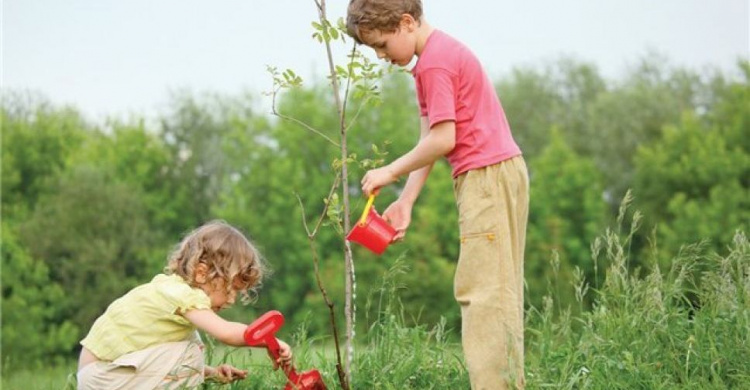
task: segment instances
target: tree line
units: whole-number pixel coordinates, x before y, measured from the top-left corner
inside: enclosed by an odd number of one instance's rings
[[[310,334],[327,335],[327,313],[313,276],[313,264],[302,219],[313,219],[321,212],[338,164],[335,145],[295,124],[268,114],[256,93],[237,96],[179,94],[173,97],[169,108],[154,118],[110,119],[103,123],[90,122],[74,107],[58,106],[41,96],[22,91],[5,92],[2,104],[2,342],[3,366],[61,362],[74,356],[79,339],[112,300],[161,271],[171,248],[187,231],[215,217],[240,227],[261,249],[274,272],[265,282],[255,305],[231,309],[227,316],[244,322],[271,308],[281,310],[292,325],[305,323]],[[669,66],[662,58],[645,58],[618,80],[606,80],[593,65],[566,58],[537,68],[518,68],[496,82],[496,89],[530,169],[531,201],[526,253],[526,305],[538,307],[545,295],[553,294],[561,308],[574,304],[576,298],[554,284],[571,283],[581,274],[592,288],[600,287],[605,267],[592,252],[598,234],[616,223],[623,198],[632,203],[632,220],[643,225],[628,248],[641,263],[628,264],[633,270],[667,266],[684,244],[703,241],[702,250],[724,254],[736,230],[747,231],[750,218],[750,63],[742,60],[731,75],[714,70],[701,72]],[[445,318],[449,327],[459,328],[459,310],[452,297],[452,280],[459,246],[450,168],[440,160],[418,201],[406,240],[377,257],[355,247],[358,326],[364,332],[378,307],[377,292],[383,277],[398,260],[410,268],[400,279],[400,297],[407,317],[416,324],[434,324]],[[418,136],[418,115],[411,79],[399,72],[381,80],[378,105],[362,110],[348,137],[355,159],[377,161],[399,155],[413,146]],[[276,109],[336,136],[337,114],[325,80],[290,90],[279,97]],[[343,303],[344,274],[340,227],[330,222],[317,236],[321,276],[337,305]],[[364,204],[357,184],[364,171],[352,163],[349,189],[357,214]],[[375,204],[381,210],[397,196],[403,181],[382,190]]]

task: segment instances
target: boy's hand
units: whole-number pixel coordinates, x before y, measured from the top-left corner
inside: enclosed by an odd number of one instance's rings
[[[402,240],[405,236],[406,230],[410,224],[412,208],[412,204],[406,201],[401,200],[397,200],[386,208],[382,216],[397,232],[393,239],[394,242]]]
[[[362,191],[365,196],[369,196],[376,190],[381,187],[395,182],[398,178],[393,172],[389,165],[382,167],[370,170],[365,174],[361,181]]]
[[[273,369],[277,370],[281,365],[285,370],[291,367],[292,361],[293,356],[291,348],[288,344],[281,340],[277,339],[280,348],[279,353],[279,358],[274,360],[269,350],[269,356],[271,356],[273,363]]]
[[[205,372],[206,377],[212,378],[218,382],[223,383],[229,383],[247,378],[247,371],[238,369],[230,365],[226,364],[222,364],[214,368],[207,366]]]

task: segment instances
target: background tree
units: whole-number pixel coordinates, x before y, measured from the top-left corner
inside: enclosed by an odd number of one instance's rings
[[[724,87],[716,82],[717,75],[704,77],[695,72],[670,66],[668,61],[657,53],[649,53],[628,69],[622,80],[606,82],[601,76],[595,66],[564,58],[539,70],[531,68],[516,69],[496,87],[516,138],[529,161],[537,156],[549,141],[550,129],[557,128],[565,137],[569,145],[582,156],[591,158],[603,175],[605,191],[611,214],[615,214],[627,189],[632,187],[634,174],[633,156],[640,145],[651,143],[659,137],[664,125],[677,123],[684,111],[706,110],[709,105],[716,101],[716,94]]]
[[[33,95],[19,93],[5,95],[0,120],[2,127],[2,210],[3,218],[15,218],[22,219],[34,208],[39,197],[46,192],[46,181],[55,177],[66,169],[69,157],[77,151],[86,136],[87,126],[76,110],[68,108],[58,109],[43,99]]]
[[[670,68],[664,58],[657,55],[652,55],[641,60],[639,64],[630,70],[623,80],[597,101],[591,127],[594,131],[583,142],[590,142],[588,153],[583,154],[591,156],[604,176],[608,201],[614,214],[626,191],[634,186],[633,180],[635,171],[633,159],[639,146],[649,144],[660,137],[662,129],[665,125],[677,123],[684,111],[696,111],[701,103],[700,98],[707,87],[698,74],[678,68]]]
[[[171,233],[180,234],[211,219],[211,206],[217,201],[222,186],[231,170],[222,151],[224,143],[231,128],[229,124],[238,110],[237,103],[216,95],[207,94],[196,96],[183,92],[174,95],[169,110],[160,116],[160,126],[158,133],[166,148],[169,157],[165,175],[170,191],[170,210],[174,210]],[[241,110],[250,110],[251,105],[250,101],[244,101]]]
[[[530,178],[530,205],[525,258],[525,273],[528,291],[526,301],[528,305],[539,307],[545,295],[550,294],[562,305],[574,302],[572,291],[568,286],[572,282],[575,268],[582,270],[589,281],[595,282],[596,276],[589,249],[590,244],[605,226],[607,206],[603,196],[603,180],[593,161],[577,154],[567,143],[561,132],[553,128],[548,146],[535,158],[529,162]]]
[[[728,144],[727,139],[741,139],[740,133],[747,134],[748,128],[744,127],[740,117],[727,122],[732,125],[722,128],[706,128],[692,114],[687,114],[679,125],[667,127],[661,139],[651,145],[642,147],[636,156],[636,192],[639,196],[638,204],[644,211],[649,221],[658,226],[659,247],[665,251],[665,256],[675,255],[684,242],[693,242],[705,239],[710,240],[710,248],[720,253],[727,247],[735,230],[747,230],[750,219],[750,153],[740,144]]]
[[[115,183],[128,187],[141,205],[147,222],[146,226],[148,239],[147,246],[153,247],[153,253],[149,255],[149,269],[144,274],[159,273],[166,263],[167,252],[179,236],[192,228],[183,221],[187,213],[181,208],[183,204],[175,201],[174,193],[179,193],[181,183],[172,174],[171,168],[173,159],[162,138],[155,131],[147,129],[144,120],[135,118],[127,123],[113,121],[106,124],[104,130],[91,131],[79,151],[70,157],[70,165],[74,167],[96,167],[108,184]]]
[[[61,363],[70,358],[70,348],[77,340],[80,328],[71,321],[66,319],[63,312],[68,298],[60,285],[50,280],[48,266],[42,261],[33,259],[19,242],[15,233],[9,223],[2,220],[2,244],[1,248],[2,258],[2,340],[3,364],[5,368],[36,367],[43,363]]]
[[[95,319],[110,302],[138,283],[146,280],[152,274],[147,257],[151,240],[144,208],[139,198],[137,189],[122,183],[108,181],[107,172],[88,166],[77,166],[60,177],[51,187],[50,194],[44,195],[28,220],[21,225],[20,239],[33,258],[43,260],[49,269],[51,280],[57,283],[65,290],[66,298],[56,304],[60,311],[61,319],[69,319],[81,331],[87,331]]]

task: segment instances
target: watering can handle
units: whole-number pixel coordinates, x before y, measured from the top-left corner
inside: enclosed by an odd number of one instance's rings
[[[369,212],[372,207],[373,203],[374,203],[375,193],[374,193],[369,196],[369,197],[365,207],[361,216],[358,222],[359,226],[364,226],[368,216]]]

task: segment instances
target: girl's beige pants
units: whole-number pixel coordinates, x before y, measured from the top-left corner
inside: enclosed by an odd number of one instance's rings
[[[100,361],[88,364],[77,373],[78,390],[145,389],[188,389],[197,387],[203,382],[204,358],[201,344],[194,340],[188,341],[166,343],[124,355],[111,362]]]

